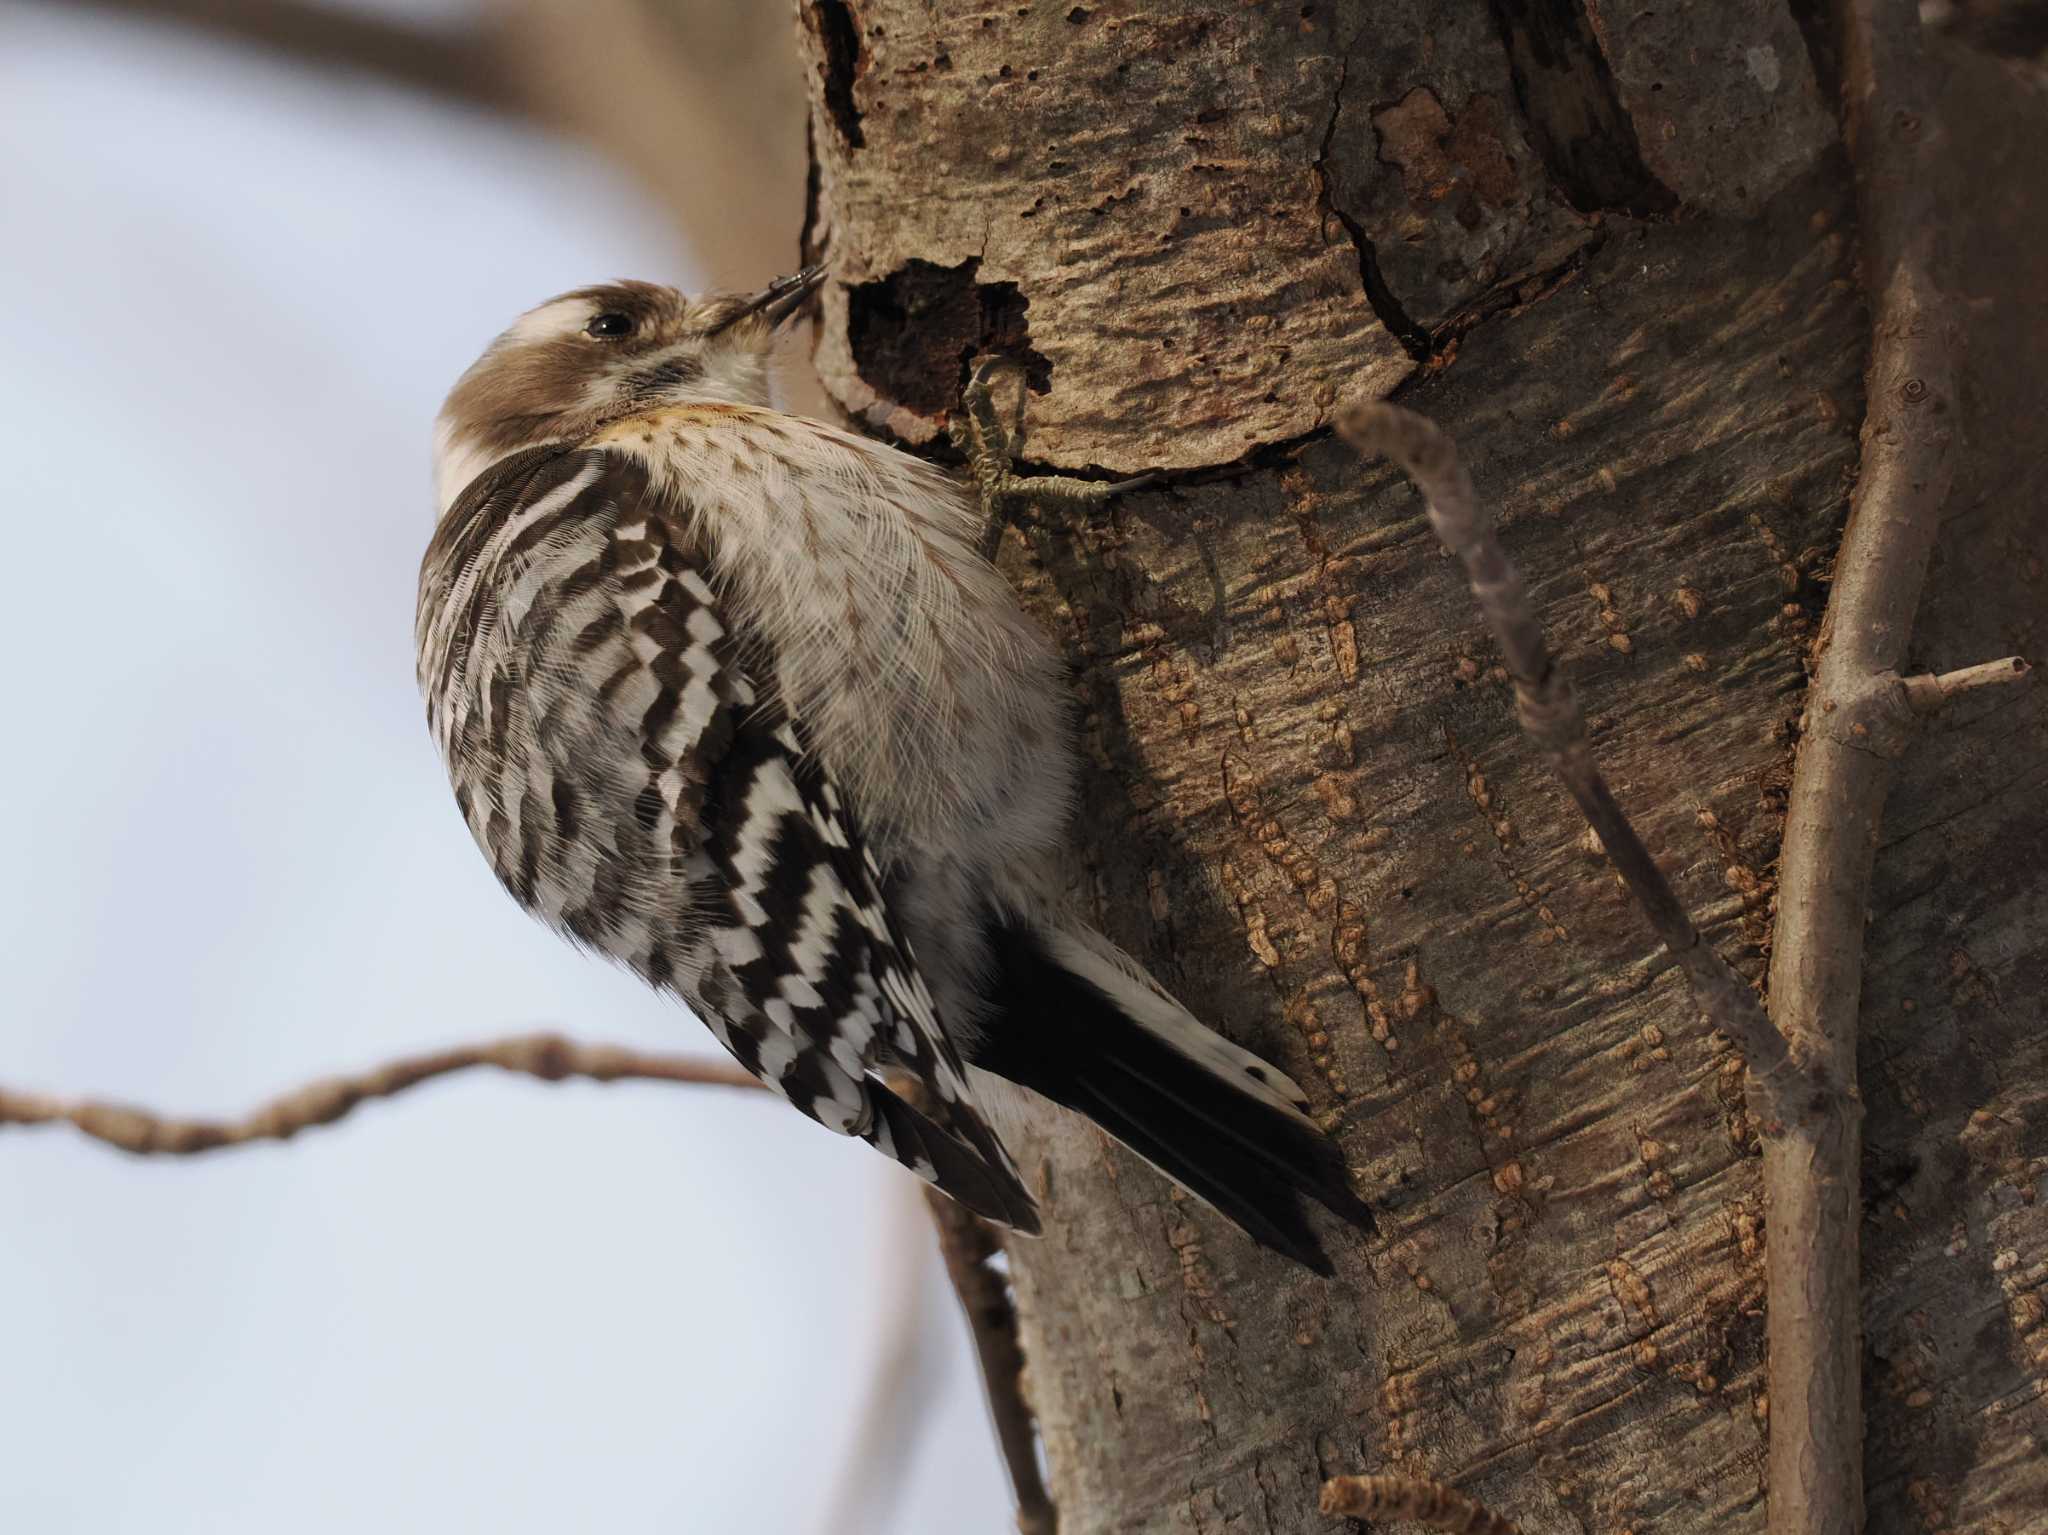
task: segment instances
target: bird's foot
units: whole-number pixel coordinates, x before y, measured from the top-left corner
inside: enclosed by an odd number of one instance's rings
[[[1159,476],[1148,474],[1117,481],[1090,480],[1068,475],[1020,475],[1014,472],[1015,453],[1022,435],[1023,390],[1013,422],[1003,422],[994,399],[994,379],[999,372],[1017,367],[1011,360],[990,355],[977,362],[962,395],[962,406],[948,429],[954,445],[965,456],[979,492],[983,517],[982,553],[992,559],[1005,527],[1018,509],[1028,506],[1043,510],[1094,508],[1121,494],[1153,484]]]

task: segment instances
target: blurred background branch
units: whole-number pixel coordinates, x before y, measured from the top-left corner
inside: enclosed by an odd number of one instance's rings
[[[891,1179],[887,1197],[878,1208],[880,1275],[874,1288],[880,1297],[862,1395],[851,1419],[849,1439],[832,1482],[827,1506],[833,1511],[835,1535],[892,1535],[901,1528],[901,1513],[919,1449],[930,1434],[940,1402],[940,1356],[931,1322],[935,1311],[929,1255],[932,1231],[924,1209],[926,1194],[910,1179]]]
[[[715,286],[748,287],[796,266],[805,181],[805,107],[790,15],[783,6],[759,0],[584,0],[570,7],[543,0],[495,0],[473,21],[437,24],[292,0],[84,0],[92,9],[191,30],[323,70],[356,72],[479,108],[523,116],[582,140],[635,176],[672,219],[698,257],[698,269]]]
[[[388,15],[289,0],[35,0],[69,9],[90,7],[115,15],[192,29],[228,43],[250,47],[326,69],[352,70],[385,78],[394,84],[502,111],[523,111],[498,51],[496,28],[422,24]]]
[[[998,1261],[1005,1256],[1001,1231],[935,1190],[924,1193],[947,1273],[965,1315],[975,1347],[992,1424],[1011,1487],[1019,1535],[1056,1535],[1059,1517],[1040,1468],[1037,1424],[1026,1390],[1026,1363],[1019,1335],[1016,1308],[1007,1273]]]

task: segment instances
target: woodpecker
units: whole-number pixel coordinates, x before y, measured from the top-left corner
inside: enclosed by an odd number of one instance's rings
[[[1305,1199],[1370,1232],[1373,1218],[1294,1081],[1206,1027],[1061,899],[1076,756],[1059,658],[981,548],[989,510],[946,471],[890,447],[772,407],[769,366],[777,335],[825,278],[813,267],[752,294],[696,296],[638,281],[583,288],[541,304],[499,336],[453,388],[435,426],[439,519],[421,567],[415,643],[428,720],[470,831],[506,890],[546,924],[684,1001],[746,1069],[820,1125],[869,1142],[980,1215],[1026,1234],[1040,1230],[1038,1208],[987,1114],[1007,1081],[1080,1113],[1261,1242],[1326,1275],[1332,1270]]]

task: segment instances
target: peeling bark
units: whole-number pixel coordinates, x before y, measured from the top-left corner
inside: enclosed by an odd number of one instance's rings
[[[1045,1238],[1011,1244],[1029,1373],[1064,1531],[1316,1531],[1325,1477],[1372,1471],[1441,1480],[1533,1532],[1761,1528],[1764,1226],[1757,1143],[1733,1050],[1705,1028],[1513,716],[1498,658],[1406,484],[1326,437],[1337,397],[1394,392],[1455,434],[1588,713],[1600,759],[1713,946],[1760,979],[1769,956],[1776,856],[1810,654],[1855,467],[1867,333],[1841,152],[1804,108],[1757,112],[1714,70],[1653,155],[1642,48],[1724,59],[1735,28],[1681,7],[1648,42],[1611,6],[1572,7],[1608,75],[1615,114],[1581,129],[1613,152],[1625,127],[1662,199],[1573,183],[1562,109],[1534,107],[1513,24],[1535,6],[806,0],[818,193],[807,242],[835,266],[815,356],[827,392],[869,428],[942,454],[945,393],[969,341],[1039,356],[1028,456],[1043,466],[1169,472],[1101,517],[1052,519],[1009,537],[1002,563],[1070,655],[1088,767],[1076,877],[1099,922],[1225,1033],[1280,1060],[1308,1089],[1383,1215],[1381,1240],[1336,1248],[1335,1283],[1290,1270],[1082,1124],[1045,1111],[1018,1135],[1048,1211]],[[2048,1227],[2036,1199],[2048,1159],[2048,1061],[2038,1014],[2048,962],[2042,690],[1991,689],[1954,705],[1901,775],[1878,854],[1864,994],[1866,1337],[1873,1529],[2048,1528]],[[1964,385],[1974,459],[1915,634],[1916,671],[2039,649],[2044,465],[2024,453],[2014,395]],[[2039,355],[2045,240],[2017,200],[2000,206],[2038,268],[1984,253],[1973,270],[1986,356]],[[1961,86],[1960,148],[2020,186],[2038,164],[2044,109],[1980,74]],[[929,347],[907,301],[893,353],[855,325],[867,284],[902,290],[945,272]],[[837,7],[855,28],[857,146],[835,126],[817,16]],[[1794,50],[1799,31],[1777,6],[1743,14]],[[1813,83],[1802,48],[1778,78]]]

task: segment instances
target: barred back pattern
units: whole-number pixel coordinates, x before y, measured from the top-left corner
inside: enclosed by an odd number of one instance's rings
[[[714,556],[718,522],[638,455],[618,448],[547,445],[508,456],[478,476],[445,516],[423,563],[417,628],[421,685],[462,813],[500,880],[521,904],[564,933],[686,1000],[742,1065],[822,1125],[865,1139],[991,1219],[1036,1230],[1036,1213],[1008,1157],[975,1110],[964,1069],[907,940],[883,899],[880,869],[824,758],[777,685],[777,659],[764,635],[738,621]],[[889,1067],[918,1084],[913,1104],[876,1077]]]

